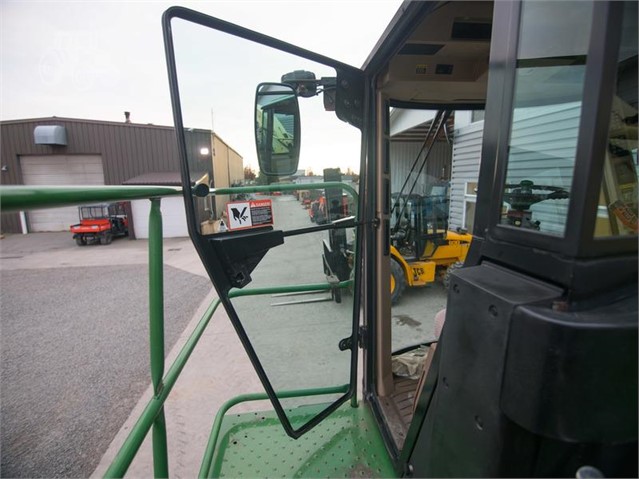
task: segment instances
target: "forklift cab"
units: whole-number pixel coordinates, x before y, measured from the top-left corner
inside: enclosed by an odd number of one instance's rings
[[[606,476],[637,476],[637,2],[558,2],[525,0],[520,2],[404,2],[362,69],[185,8],[170,8],[162,19],[190,235],[287,435],[299,440],[319,429],[341,444],[342,434],[321,429],[359,404],[374,423],[352,423],[381,441],[395,474],[416,477],[579,476],[593,470]],[[400,219],[393,219],[390,113],[393,108],[432,110],[485,110],[472,243],[465,266],[452,275],[443,331],[423,376],[404,397],[408,405],[403,410],[395,401],[402,389],[391,369],[390,237]],[[346,154],[360,154],[360,180],[355,221],[310,226],[283,225],[212,235],[199,231],[188,171],[195,160],[186,142],[183,129],[207,116],[212,104],[220,114],[252,138],[256,131],[251,100],[255,86],[301,69],[318,73],[304,78],[304,88],[287,78],[269,90],[286,97],[287,106],[275,163],[272,155],[258,156],[273,189],[297,168],[297,159],[326,154],[326,136]],[[268,319],[261,302],[240,304],[240,300],[274,291],[267,268],[292,268],[290,277],[301,283],[313,274],[298,276],[297,249],[285,263],[268,264],[270,252],[306,237],[298,248],[313,251],[318,233],[346,228],[354,239],[351,277],[320,287],[345,293],[334,309],[282,310],[276,319]],[[321,451],[334,451],[326,440],[315,439],[318,448],[300,459],[305,474],[342,474],[320,466]],[[282,333],[281,342],[264,340],[269,327],[292,328],[313,352],[311,358],[290,352],[296,343]],[[211,447],[217,460],[202,471],[219,474],[235,445],[231,440]],[[388,475],[388,470],[364,468],[376,454],[354,446],[361,475]],[[224,53],[233,45],[250,62],[224,62]],[[227,105],[227,91],[242,93],[248,103]],[[258,136],[258,150],[274,140]],[[288,390],[292,385],[308,392],[298,396]],[[318,313],[323,321],[299,322]],[[212,70],[211,57],[223,63]],[[197,78],[209,78],[205,89]],[[198,47],[201,61],[192,52]]]

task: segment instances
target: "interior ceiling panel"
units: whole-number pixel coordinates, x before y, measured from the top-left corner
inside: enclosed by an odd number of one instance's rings
[[[416,101],[433,103],[454,102],[471,102],[480,103],[485,100],[490,47],[490,34],[492,18],[492,2],[474,2],[447,2],[433,12],[420,24],[395,57],[390,61],[383,79],[384,91],[390,98],[401,101]]]

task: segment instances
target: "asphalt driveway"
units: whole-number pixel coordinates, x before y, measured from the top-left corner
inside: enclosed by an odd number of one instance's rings
[[[0,357],[1,361],[0,380],[1,477],[87,477],[93,472],[100,458],[150,382],[148,332],[148,283],[146,266],[137,263],[145,259],[146,242],[122,240],[109,246],[90,248],[67,247],[66,237],[50,234],[31,239],[13,238],[0,242]],[[169,351],[211,288],[208,278],[171,266],[165,266],[165,352]],[[176,254],[193,255],[189,240],[165,244],[165,256]],[[96,266],[80,266],[83,255]],[[49,262],[57,267],[46,268],[47,246]],[[60,266],[60,261],[74,266]],[[20,261],[28,269],[20,269]]]

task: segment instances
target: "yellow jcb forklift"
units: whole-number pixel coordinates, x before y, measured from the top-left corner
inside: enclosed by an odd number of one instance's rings
[[[462,266],[471,244],[472,235],[463,230],[457,231],[448,230],[448,205],[447,196],[424,196],[412,194],[410,195],[394,195],[391,219],[390,251],[391,259],[391,300],[393,304],[397,303],[407,285],[411,287],[423,286],[435,282],[438,276],[442,277],[447,288],[450,272]]]
[[[426,181],[423,174],[431,152],[438,138],[450,139],[447,129],[449,121],[453,116],[452,110],[439,110],[431,121],[420,150],[405,177],[399,192],[391,194],[390,201],[391,206],[389,228],[390,238],[390,281],[391,303],[396,304],[407,286],[412,287],[423,286],[433,283],[439,277],[444,280],[444,285],[448,287],[449,273],[463,265],[473,236],[464,230],[448,231],[449,204],[449,185],[447,181],[430,184],[428,195],[415,194],[417,185]]]

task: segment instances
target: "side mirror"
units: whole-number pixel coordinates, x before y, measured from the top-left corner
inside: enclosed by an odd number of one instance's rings
[[[300,116],[298,100],[293,88],[289,85],[273,83],[262,83],[257,86],[255,102],[255,132],[257,153],[260,171],[269,176],[281,176],[294,174],[297,170],[300,148]]]

